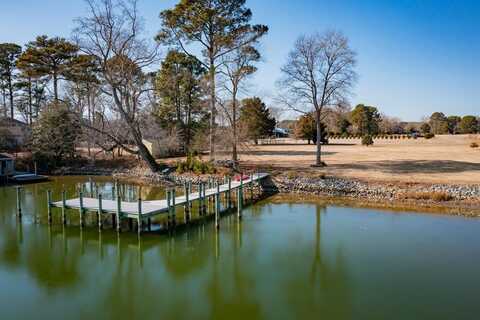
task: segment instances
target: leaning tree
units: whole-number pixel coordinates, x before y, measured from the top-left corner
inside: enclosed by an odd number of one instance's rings
[[[296,42],[288,57],[287,62],[282,68],[282,77],[279,82],[280,89],[283,90],[280,101],[295,111],[305,114],[313,111],[315,116],[317,140],[316,160],[315,166],[322,166],[321,153],[322,134],[321,125],[324,109],[345,100],[356,79],[354,68],[356,64],[355,53],[350,47],[347,39],[342,33],[335,31],[329,31],[322,34],[315,34],[311,36],[301,36]]]
[[[141,126],[141,118],[143,110],[148,106],[148,92],[153,91],[151,77],[145,71],[157,62],[158,45],[150,43],[141,36],[143,28],[141,19],[138,15],[137,0],[131,0],[127,2],[119,0],[86,0],[89,14],[76,20],[77,26],[74,31],[74,38],[81,51],[87,55],[94,58],[98,69],[97,78],[100,83],[100,90],[109,101],[110,111],[101,115],[105,118],[108,114],[121,120],[123,130],[126,134],[126,138],[121,139],[100,127],[83,123],[89,128],[109,139],[118,147],[130,153],[137,154],[146,162],[152,171],[158,170],[158,166],[153,156],[143,142]],[[135,149],[129,147],[130,141],[135,145]]]

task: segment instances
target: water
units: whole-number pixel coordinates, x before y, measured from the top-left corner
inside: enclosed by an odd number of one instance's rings
[[[245,209],[243,222],[238,223],[233,215],[222,218],[220,232],[216,234],[212,221],[179,231],[174,235],[144,234],[139,241],[135,233],[124,232],[119,236],[109,228],[100,234],[94,226],[81,231],[74,219],[79,213],[69,212],[71,226],[64,228],[57,222],[50,227],[46,224],[46,188],[52,188],[57,199],[63,184],[73,193],[78,182],[86,180],[81,178],[60,178],[51,183],[26,186],[23,203],[24,213],[21,225],[15,218],[15,189],[0,187],[0,319],[360,319],[476,319],[480,310],[480,220],[446,216],[392,212],[332,206],[326,206],[321,203],[295,203],[276,198],[263,201]],[[143,197],[151,199],[163,197],[163,190],[156,188],[142,188]],[[99,186],[103,192],[108,192],[111,183]]]

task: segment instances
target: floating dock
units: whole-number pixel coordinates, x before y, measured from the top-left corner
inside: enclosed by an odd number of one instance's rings
[[[184,189],[184,195],[176,197],[175,193],[175,189],[167,190],[167,198],[162,200],[144,201],[140,198],[135,202],[130,202],[122,201],[117,189],[116,200],[104,200],[100,193],[97,198],[88,197],[84,197],[82,191],[77,198],[70,199],[66,199],[65,192],[62,192],[62,201],[52,201],[51,191],[47,191],[48,209],[48,219],[50,224],[52,220],[52,208],[62,208],[62,220],[66,224],[65,209],[75,209],[79,210],[80,218],[80,225],[83,226],[84,222],[84,214],[87,212],[95,212],[98,216],[99,227],[102,228],[102,216],[107,215],[112,217],[112,221],[120,232],[121,228],[121,221],[125,219],[136,220],[138,224],[137,231],[141,232],[144,221],[148,222],[149,228],[151,223],[151,218],[160,215],[167,215],[168,219],[167,227],[171,227],[176,225],[175,213],[176,207],[183,206],[185,209],[186,222],[188,222],[193,202],[198,201],[200,215],[207,215],[207,203],[214,203],[215,222],[218,229],[219,226],[220,204],[220,196],[224,194],[230,209],[231,205],[232,193],[235,193],[237,204],[238,214],[240,218],[244,199],[243,190],[247,186],[252,190],[253,184],[261,181],[270,175],[266,173],[259,173],[247,176],[243,175],[237,180],[233,180],[229,177],[224,178],[223,185],[217,182],[201,183],[196,185],[197,189],[194,193],[191,183],[185,184]]]

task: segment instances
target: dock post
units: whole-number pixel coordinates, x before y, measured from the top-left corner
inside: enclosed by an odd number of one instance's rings
[[[172,222],[172,227],[175,228],[176,222],[176,190],[174,189],[172,189],[172,218],[171,216]]]
[[[51,224],[52,222],[52,211],[51,213],[52,208],[52,204],[51,190],[47,190],[47,207],[48,223]]]
[[[140,235],[142,231],[142,200],[140,196],[138,198],[138,217],[137,224],[138,234]]]
[[[184,187],[185,196],[184,215],[184,223],[187,224],[188,224],[189,220],[190,202],[189,204],[189,191],[190,193],[189,187],[189,183],[187,182],[185,182]]]
[[[17,186],[16,189],[16,203],[18,219],[22,217],[21,198],[21,187]]]
[[[253,188],[254,190],[253,179],[253,173],[250,177],[250,200],[253,205],[254,200],[253,197],[254,199]]]
[[[231,178],[230,176],[227,178],[228,182],[227,180],[228,186],[228,191],[227,195],[228,199],[228,207],[230,210],[232,206],[231,195]]]
[[[242,200],[241,190],[239,187],[237,190],[237,213],[238,219],[241,219],[242,217],[242,205],[243,207]]]
[[[62,224],[65,225],[66,225],[66,191],[64,190],[62,190]]]
[[[89,177],[89,184],[90,198],[94,197],[93,196],[93,181],[91,177]]]
[[[36,177],[38,174],[37,166],[37,162],[35,160],[34,163],[34,173]]]
[[[207,215],[206,204],[206,190],[207,186],[205,182],[202,182],[202,206],[201,210],[203,215],[205,216]]]
[[[120,219],[121,209],[121,198],[119,194],[119,190],[117,188],[117,195],[116,200],[117,204],[116,209],[116,228],[117,232],[121,232],[121,223]]]
[[[221,228],[220,227],[219,221],[220,219],[220,189],[218,181],[216,184],[215,203],[215,224],[217,229]]]
[[[102,207],[102,197],[103,197],[101,193],[99,193],[98,196],[98,224],[99,230],[101,230],[103,226],[101,225],[103,224],[102,217],[103,208]]]
[[[171,191],[167,189],[166,192],[167,210],[167,228],[168,230],[171,226]]]
[[[84,225],[84,220],[83,213],[84,215],[83,200],[83,193],[81,190],[79,193],[79,204],[80,224],[81,229]]]

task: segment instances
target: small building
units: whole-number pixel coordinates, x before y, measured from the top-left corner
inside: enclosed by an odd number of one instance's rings
[[[8,155],[4,154],[0,154],[0,180],[6,180],[6,178],[14,175],[15,174],[15,170],[14,159]]]
[[[6,146],[10,149],[14,149],[17,147],[25,145],[28,141],[31,135],[31,130],[29,126],[25,123],[18,120],[0,116],[0,134],[7,136],[8,146]]]

